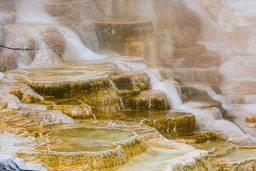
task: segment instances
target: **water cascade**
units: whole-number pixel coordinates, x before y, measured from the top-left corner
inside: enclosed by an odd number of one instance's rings
[[[168,76],[169,73],[169,78],[163,78],[161,74],[161,69],[154,69],[146,68],[148,67],[144,64],[140,62],[127,62],[117,61],[116,63],[121,70],[128,71],[137,71],[135,70],[142,71],[146,71],[150,79],[151,89],[155,90],[159,90],[165,93],[168,99],[169,104],[171,105],[173,109],[178,109],[179,107],[182,103],[182,101],[177,89],[179,88],[175,87],[176,82],[170,77],[172,74],[170,70],[162,70],[162,72],[166,72]]]
[[[65,61],[70,61],[93,60],[101,60],[106,58],[97,54],[93,52],[89,49],[82,43],[80,39],[74,32],[67,28],[63,27],[58,24],[45,12],[43,3],[41,0],[37,0],[32,2],[29,0],[23,0],[21,1],[15,1],[15,7],[17,11],[16,14],[17,18],[16,22],[19,23],[31,23],[29,24],[37,23],[41,23],[50,24],[56,27],[64,38],[64,39],[66,43],[65,47],[66,47],[63,57],[57,56],[53,53],[52,52],[48,52],[48,54],[45,54],[46,49],[50,49],[47,46],[46,48],[44,43],[40,37],[37,37],[37,38],[39,42],[39,49],[43,49],[36,54],[35,59],[36,60],[32,63],[32,67],[33,65],[38,67],[39,65],[37,62],[38,58],[42,58],[43,55],[45,59],[45,62],[48,62],[48,66],[51,63],[55,64],[58,66],[60,62],[60,58],[61,58]],[[30,7],[32,6],[33,8]]]

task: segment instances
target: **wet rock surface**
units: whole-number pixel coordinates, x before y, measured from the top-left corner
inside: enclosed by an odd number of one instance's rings
[[[146,124],[155,128],[163,135],[168,138],[180,136],[192,135],[194,133],[195,127],[195,118],[193,114],[178,112],[170,112],[162,119],[147,119],[144,121],[142,121]]]

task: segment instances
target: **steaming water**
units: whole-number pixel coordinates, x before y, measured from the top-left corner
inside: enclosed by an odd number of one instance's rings
[[[215,33],[219,32],[219,29],[215,22],[213,20],[207,13],[198,3],[196,0],[182,0],[187,7],[195,11],[199,14],[199,16],[205,23],[204,27],[206,27],[205,30],[206,31],[211,33]]]
[[[89,49],[83,44],[78,36],[73,32],[70,29],[59,26],[50,16],[48,16],[44,9],[42,0],[16,0],[15,3],[15,7],[17,11],[16,14],[17,18],[16,22],[19,23],[45,23],[54,25],[60,31],[66,42],[66,49],[63,58],[64,61],[69,61],[90,60],[101,60],[106,58],[105,56],[101,56],[93,52]],[[37,57],[41,59],[41,57],[45,56],[45,54],[37,54]],[[44,47],[43,50],[38,52],[39,53],[45,51]],[[50,55],[54,55],[52,54],[48,54],[48,56]],[[58,59],[53,59],[56,60],[60,60]],[[51,58],[55,58],[57,57],[53,57]],[[53,61],[48,61],[51,62]]]

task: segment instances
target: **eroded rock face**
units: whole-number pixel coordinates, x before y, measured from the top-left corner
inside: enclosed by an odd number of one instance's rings
[[[222,115],[225,118],[227,118],[227,112],[223,107],[221,102],[213,100],[208,94],[206,91],[197,89],[192,87],[182,87],[182,91],[183,95],[185,95],[188,99],[188,100],[196,102],[201,102],[205,104],[208,108],[218,108],[221,112],[219,116],[217,113],[215,119],[222,119]],[[218,111],[217,112],[218,114]]]
[[[193,114],[178,112],[174,113],[170,112],[170,114],[167,114],[165,118],[161,119],[146,119],[144,122],[144,123],[157,129],[160,133],[169,138],[173,137],[180,136],[192,135],[194,131],[195,127],[195,117]]]
[[[11,89],[9,93],[14,95],[18,97],[19,98],[21,102],[26,103],[33,103],[40,102],[44,100],[44,98],[33,91],[29,86],[25,85],[22,85]]]
[[[114,76],[111,77],[111,79],[117,88],[117,89],[122,90],[140,90],[138,91],[146,90],[150,88],[149,78],[147,74],[148,73],[142,72],[134,72],[123,74],[122,74]]]
[[[0,51],[0,71],[4,71],[12,69],[15,69],[17,66],[18,65],[17,52],[10,50],[1,48]]]
[[[3,45],[9,48],[2,51],[0,53],[1,54],[8,56],[9,53],[12,53],[18,60],[20,62],[26,65],[32,64],[32,65],[40,67],[61,65],[61,58],[64,52],[65,48],[65,42],[59,31],[53,26],[45,24],[38,26],[34,24],[13,24],[4,26],[3,31],[4,38]],[[39,59],[37,58],[42,57]]]
[[[125,56],[135,56],[144,57],[145,59],[149,59],[151,54],[151,48],[156,48],[149,45],[153,38],[153,30],[152,23],[150,20],[131,18],[124,18],[120,19],[111,17],[113,18],[106,18],[99,20],[95,23],[95,27],[97,35],[101,48],[105,48],[113,50]]]
[[[82,118],[91,119],[95,119],[95,117],[90,106],[82,103],[81,105],[54,105],[49,107],[48,109],[51,110],[59,110],[63,112],[65,114],[73,118]]]
[[[156,110],[160,111],[162,110],[166,110],[170,108],[168,104],[166,96],[163,92],[155,90],[145,90],[147,91],[143,91],[137,96],[129,98],[123,98],[124,103],[126,108],[128,109],[135,110],[143,111],[152,110]]]
[[[78,99],[87,104],[92,108],[93,112],[106,112],[104,113],[116,112],[120,110],[120,107],[118,95],[116,91],[110,84],[108,76],[101,72],[97,73],[88,71],[88,73],[85,71],[49,69],[51,70],[43,70],[33,71],[27,75],[26,83],[36,92],[43,96],[52,96],[55,98],[74,98]],[[47,78],[47,81],[44,80]]]
[[[144,111],[151,110],[165,110],[170,108],[169,104],[168,104],[166,96],[163,92],[156,90],[150,90],[150,81],[147,73],[143,72],[130,72],[132,73],[128,73],[115,76],[112,76],[111,79],[123,101],[125,109],[134,110]]]

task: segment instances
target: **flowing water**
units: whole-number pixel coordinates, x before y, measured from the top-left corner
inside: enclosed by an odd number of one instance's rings
[[[181,97],[180,97],[178,92],[174,84],[173,80],[169,80],[172,78],[163,78],[163,77],[160,72],[162,71],[159,69],[151,69],[147,67],[144,63],[140,62],[127,62],[117,61],[116,63],[121,70],[126,71],[145,71],[148,75],[150,79],[151,89],[155,90],[159,90],[165,93],[167,97],[169,103],[172,107],[173,109],[177,109],[182,103]],[[170,74],[171,71],[170,70],[166,70],[163,72],[166,72]]]
[[[93,52],[84,45],[80,39],[74,32],[67,28],[59,25],[49,16],[47,14],[44,9],[43,2],[42,0],[18,0],[16,1],[15,2],[15,7],[17,11],[16,14],[17,19],[16,22],[19,23],[43,23],[50,24],[56,27],[60,32],[64,38],[66,43],[66,49],[64,54],[62,58],[63,58],[64,61],[70,61],[93,60],[102,60],[106,58],[106,56],[102,56],[97,54]],[[41,50],[36,54],[35,60],[43,60],[45,57],[45,62],[47,62],[48,60],[48,64],[52,63],[54,61],[49,61],[49,57],[50,58],[54,58],[51,60],[60,60],[53,54],[44,54],[48,48],[47,46],[46,48],[40,37],[38,37],[39,41],[39,46]],[[40,65],[35,65],[38,66]]]
[[[152,70],[148,70],[147,72],[150,78],[151,84],[151,88],[154,90],[159,90],[165,93],[168,99],[169,103],[172,107],[174,109],[178,109],[182,102],[180,95],[179,95],[177,90],[174,84],[171,80],[165,79],[164,80],[160,74],[160,71],[156,69]]]

